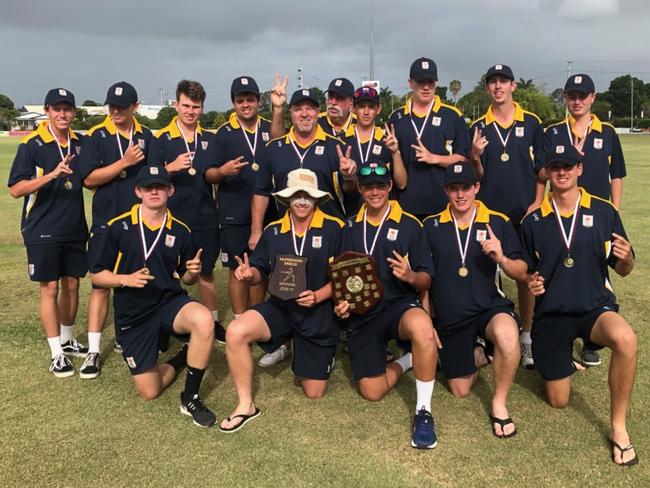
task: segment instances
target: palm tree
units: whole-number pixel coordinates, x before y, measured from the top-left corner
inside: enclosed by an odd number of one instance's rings
[[[462,88],[461,82],[458,80],[452,80],[449,85],[449,90],[451,93],[454,99],[454,103],[456,103],[458,98],[458,94],[459,94]]]
[[[520,78],[517,84],[518,84],[519,88],[527,89],[530,88],[534,88],[535,86],[532,79],[524,80],[526,79]]]

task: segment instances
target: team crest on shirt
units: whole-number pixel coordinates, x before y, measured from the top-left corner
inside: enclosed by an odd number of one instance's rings
[[[81,150],[81,146],[77,146],[75,147],[75,151],[78,157],[79,153],[80,155]]]
[[[322,246],[322,236],[312,236],[312,248],[316,249],[320,249]]]
[[[269,132],[262,132],[262,138],[264,142],[268,142],[270,138]]]
[[[209,142],[210,141],[201,141],[201,146],[204,151],[207,150]]]
[[[584,227],[589,228],[593,227],[593,215],[589,215],[583,214],[582,219],[583,228]]]
[[[127,231],[128,229],[128,225],[126,221],[122,221],[122,225],[124,230]]]
[[[228,258],[228,253],[224,252],[222,252],[221,255],[221,260],[223,264],[224,264],[228,263],[229,259]]]
[[[476,240],[480,242],[483,241],[485,241],[487,238],[487,231],[485,230],[477,229],[476,236]]]
[[[398,229],[390,228],[389,227],[387,234],[387,239],[390,241],[396,241],[398,236]]]
[[[524,127],[516,127],[515,130],[515,136],[518,137],[524,137]]]
[[[375,155],[379,155],[381,154],[382,148],[381,146],[375,145],[373,148],[372,153]]]
[[[136,368],[136,363],[133,357],[131,356],[130,356],[126,358],[126,359],[128,366],[132,369]]]
[[[28,264],[28,271],[30,276],[33,276],[35,272],[35,265],[33,264]]]
[[[167,234],[165,238],[165,245],[170,248],[174,246],[175,242],[175,236],[173,235]]]
[[[593,147],[596,149],[602,149],[603,145],[603,139],[601,138],[594,138],[594,142]]]
[[[432,125],[435,126],[440,126],[441,124],[441,117],[434,116],[432,119]]]
[[[104,140],[107,137],[105,132],[104,130],[100,130],[99,132]]]
[[[143,139],[138,139],[138,145],[142,151],[143,150],[145,149],[145,140]]]
[[[317,146],[316,146],[315,150],[315,154],[318,155],[323,155],[324,153],[324,146],[319,146],[321,145]]]

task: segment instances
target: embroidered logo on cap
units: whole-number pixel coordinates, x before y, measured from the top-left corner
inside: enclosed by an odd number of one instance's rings
[[[249,82],[247,78],[243,77],[242,79],[241,77],[241,84],[244,85],[248,85]]]
[[[342,81],[341,79],[337,79],[334,84],[336,85],[334,86],[340,87],[342,85]]]
[[[576,84],[580,84],[582,81],[582,77],[580,76],[575,76],[574,81]]]
[[[58,91],[60,96],[67,96],[67,94],[66,90],[62,89],[59,89]]]
[[[456,165],[454,165],[454,173],[462,173],[462,165],[458,164]]]
[[[118,87],[115,88],[115,95],[117,96],[121,96],[123,92],[123,88],[118,86]]]
[[[150,167],[150,174],[153,175],[158,175],[159,173],[159,171],[157,167]]]
[[[503,66],[499,64],[498,64],[496,65],[495,66],[495,70],[502,70],[503,68]]]
[[[564,147],[563,145],[560,145],[556,146],[556,154],[564,154]]]
[[[303,90],[302,91],[302,95],[305,96],[310,96],[310,94],[309,90],[305,90],[307,89]]]
[[[429,69],[429,62],[427,61],[422,61],[421,65],[422,67],[422,69]]]

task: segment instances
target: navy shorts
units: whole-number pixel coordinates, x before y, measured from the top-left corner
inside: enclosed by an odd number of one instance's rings
[[[234,257],[237,256],[243,259],[243,255],[246,251],[250,257],[251,252],[248,248],[248,243],[251,227],[248,225],[222,225],[220,230],[221,252],[221,261],[223,266],[233,270],[237,268],[238,264]]]
[[[200,230],[192,230],[191,232],[192,240],[196,248],[196,250],[203,249],[201,257],[201,276],[209,276],[213,271],[220,252],[220,234],[218,226],[213,228]]]
[[[410,342],[399,339],[399,324],[404,313],[413,308],[422,308],[418,298],[412,298],[402,298],[389,302],[383,302],[364,319],[348,321],[348,350],[354,377],[357,381],[363,378],[383,375],[386,370],[386,343],[392,339],[396,339],[399,347],[410,352]]]
[[[31,244],[26,246],[28,261],[28,271],[31,281],[40,282],[47,282],[56,281],[63,277],[82,278],[88,271],[88,265],[86,249],[86,243],[83,239],[77,241],[44,243],[40,244]]]
[[[581,338],[589,349],[594,350],[602,349],[604,347],[590,341],[591,330],[600,315],[609,311],[618,312],[618,304],[605,307],[600,307],[588,313],[579,315],[547,315],[538,319],[534,319],[531,335],[532,341],[532,349],[535,366],[544,380],[551,381],[568,377],[576,371],[573,361],[573,343],[576,338]]]
[[[283,306],[272,299],[253,307],[264,319],[271,332],[271,339],[266,342],[257,343],[267,353],[273,352],[289,340],[293,338],[293,347],[292,370],[295,375],[300,378],[318,380],[327,380],[333,367],[337,347],[338,331],[333,327],[331,336],[317,339],[306,337],[300,333],[300,329]]]
[[[513,311],[513,307],[505,306],[491,308],[476,316],[448,328],[438,328],[437,333],[443,347],[438,350],[441,368],[447,379],[454,379],[474,374],[477,370],[474,359],[474,351],[477,337],[488,343],[485,336],[487,326],[494,316],[500,313],[506,313],[514,319],[517,327],[519,327],[519,318]]]
[[[158,360],[159,346],[161,337],[173,336],[183,340],[187,340],[187,335],[176,334],[173,329],[173,323],[180,310],[186,305],[195,301],[182,293],[154,310],[145,322],[134,326],[124,326],[115,324],[116,338],[117,343],[122,347],[124,359],[129,367],[131,375],[141,374],[157,365]]]

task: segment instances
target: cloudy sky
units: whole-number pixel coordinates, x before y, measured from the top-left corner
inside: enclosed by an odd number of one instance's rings
[[[375,77],[398,94],[406,92],[409,64],[419,56],[431,57],[437,63],[441,85],[455,79],[461,80],[464,92],[473,86],[490,64],[510,64],[517,77],[532,78],[549,91],[564,84],[568,59],[573,61],[572,72],[591,72],[598,90],[606,90],[610,79],[630,72],[650,83],[650,4],[645,0],[332,0],[325,2],[274,0],[264,2],[191,0],[164,2],[157,0],[113,0],[106,2],[67,0],[0,0],[0,43],[2,47],[0,91],[12,98],[17,105],[41,103],[48,87],[65,86],[74,92],[79,102],[90,98],[102,103],[109,84],[123,79],[135,84],[143,103],[158,103],[160,87],[173,97],[176,82],[183,77],[201,81],[208,92],[207,109],[228,109],[231,79],[243,73],[255,77],[263,90],[271,88],[275,71],[290,74],[290,91],[297,88],[298,67],[302,65],[305,85],[325,88],[332,77],[347,76],[357,85],[369,76],[369,39],[371,2],[374,6]]]

